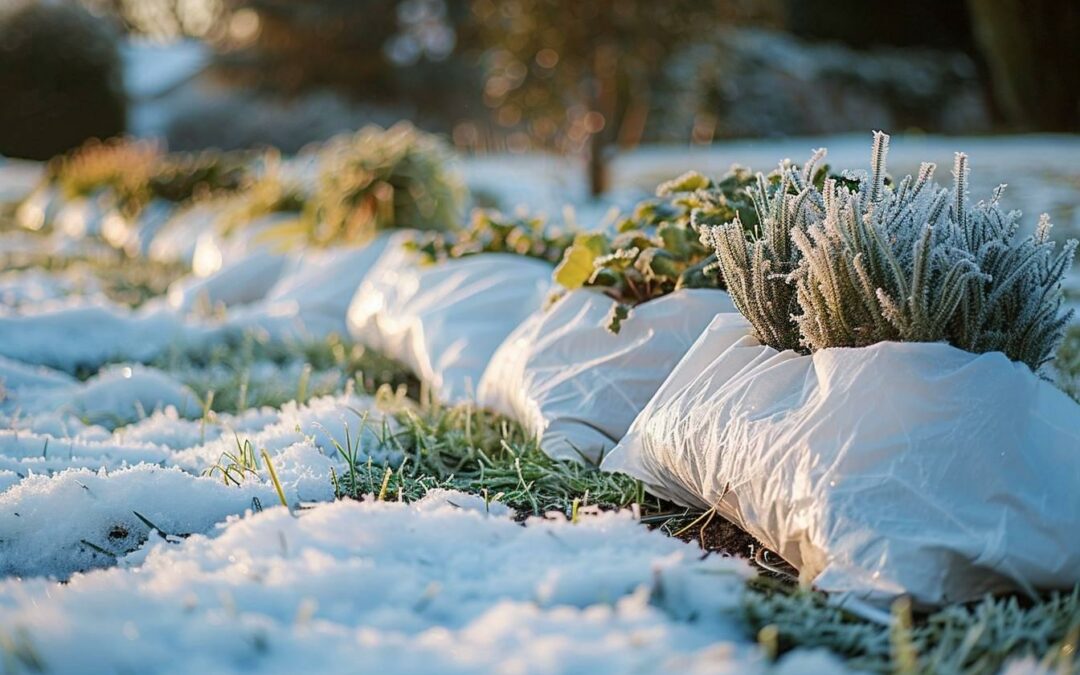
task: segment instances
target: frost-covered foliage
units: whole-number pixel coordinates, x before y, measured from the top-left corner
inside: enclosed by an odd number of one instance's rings
[[[421,131],[403,121],[386,130],[373,125],[364,128],[352,135],[339,137],[329,142],[321,152],[319,182],[316,192],[305,213],[309,238],[317,245],[343,241],[360,242],[370,239],[378,231],[391,228],[412,228],[422,230],[447,230],[459,225],[465,192],[462,180],[451,166],[451,155],[445,144],[436,136]]]
[[[169,154],[156,166],[150,178],[148,188],[152,197],[176,203],[223,193],[232,193],[246,189],[250,181],[249,168],[251,157],[247,153],[206,151],[198,153]]]
[[[895,186],[886,185],[885,171],[889,136],[875,133],[870,174],[853,175],[855,181],[828,178],[820,189],[808,179],[824,152],[819,150],[801,171],[782,166],[779,185],[772,187],[762,176],[753,192],[762,225],[756,236],[747,240],[738,221],[712,228],[710,235],[733,298],[764,343],[782,349],[867,346],[882,341],[946,342],[975,353],[999,351],[1036,369],[1051,359],[1072,313],[1063,311],[1062,280],[1075,253],[1076,241],[1058,250],[1049,238],[1050,222],[1044,214],[1034,235],[1018,238],[1020,212],[1005,212],[999,203],[1005,186],[997,187],[990,200],[969,204],[967,156],[957,153],[952,188],[942,188],[933,182],[934,164],[923,164],[917,177],[907,176]]]
[[[419,254],[422,262],[428,264],[483,253],[508,253],[536,258],[554,264],[561,260],[565,251],[574,241],[574,232],[563,228],[548,226],[543,218],[527,215],[507,216],[497,211],[477,208],[473,213],[470,225],[460,230],[448,232],[419,232],[405,246]]]
[[[747,228],[740,214],[730,223],[708,227],[703,223],[699,224],[703,239],[708,239],[716,253],[718,268],[735,305],[750,322],[761,341],[779,349],[796,349],[800,343],[797,329],[790,319],[797,309],[796,294],[787,277],[796,268],[799,252],[792,242],[791,232],[793,228],[804,228],[807,215],[806,203],[814,193],[812,181],[824,151],[815,153],[800,171],[788,164],[781,164],[775,185],[763,174],[758,173],[755,185],[747,189],[753,201],[758,223],[754,228]]]
[[[753,226],[756,218],[747,188],[754,179],[749,169],[735,167],[720,179],[714,180],[693,171],[659,185],[656,197],[639,203],[632,214],[620,222],[614,236],[598,233],[578,234],[556,271],[554,280],[568,291],[584,287],[597,287],[619,303],[614,307],[609,328],[616,333],[633,306],[668,294],[679,288],[722,288],[720,276],[710,273],[715,259],[698,227],[739,219]]]

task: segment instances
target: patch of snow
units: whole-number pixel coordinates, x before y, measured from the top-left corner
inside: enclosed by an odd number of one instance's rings
[[[0,575],[67,577],[75,572],[114,564],[116,556],[138,547],[150,529],[135,513],[139,513],[167,534],[180,535],[207,531],[216,523],[250,508],[254,496],[269,506],[276,500],[272,488],[260,482],[245,483],[242,487],[228,487],[218,480],[194,476],[176,469],[143,464],[132,468],[108,473],[85,469],[65,471],[52,477],[30,476],[0,494]]]
[[[185,416],[201,415],[201,403],[195,393],[162,371],[137,364],[110,366],[73,390],[50,393],[37,404],[46,406],[61,414],[70,413],[94,423],[109,423],[116,426],[144,418],[149,413],[168,406],[178,410]]]
[[[750,568],[742,561],[702,555],[696,547],[642,527],[625,512],[587,516],[578,521],[529,519],[523,527],[509,517],[452,505],[469,498],[441,492],[412,505],[372,501],[333,503],[292,515],[280,507],[230,522],[213,536],[193,536],[176,545],[157,537],[118,568],[75,576],[63,587],[41,579],[0,583],[0,623],[14,627],[51,673],[81,672],[88,662],[103,670],[154,673],[205,671],[427,673],[436,663],[440,672],[764,672],[768,666],[738,621],[744,584]],[[800,665],[827,664],[843,669],[820,654],[801,655],[785,672],[806,672]]]

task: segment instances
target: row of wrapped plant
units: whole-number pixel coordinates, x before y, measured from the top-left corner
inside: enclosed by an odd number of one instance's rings
[[[570,233],[547,229],[538,220],[478,217],[470,229],[413,240],[426,265],[409,270],[400,258],[377,266],[354,298],[349,323],[355,339],[391,351],[447,399],[470,399],[519,421],[551,456],[584,460],[640,479],[658,496],[726,517],[756,537],[817,587],[879,602],[907,593],[921,606],[971,600],[987,592],[1039,593],[1080,584],[1080,551],[1075,532],[1075,487],[1080,479],[1080,406],[1043,377],[1072,315],[1064,306],[1063,283],[1078,244],[1054,244],[1047,216],[1025,232],[1018,213],[1003,209],[1004,187],[982,202],[970,200],[968,158],[958,153],[950,186],[934,183],[934,165],[894,182],[886,173],[888,136],[875,133],[869,171],[834,173],[821,166],[822,150],[801,167],[786,161],[768,175],[736,169],[716,181],[692,173],[668,183],[609,232]]]

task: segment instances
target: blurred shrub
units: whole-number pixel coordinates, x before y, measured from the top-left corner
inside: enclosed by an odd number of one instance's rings
[[[309,197],[302,181],[294,176],[287,176],[282,164],[281,155],[274,149],[263,154],[256,177],[252,179],[244,190],[235,198],[222,216],[223,234],[228,234],[265,216],[284,213],[300,215],[304,210]]]
[[[159,146],[150,141],[115,138],[103,142],[93,140],[66,155],[56,158],[50,163],[47,178],[55,183],[66,198],[88,197],[102,191],[108,192],[121,212],[130,216],[136,215],[151,199],[159,199],[177,203],[218,193],[242,190],[250,181],[248,175],[248,156],[236,153],[207,152],[196,154],[165,154]]]
[[[76,6],[68,4],[10,0],[0,5],[0,96],[4,102],[0,109],[0,154],[11,156],[45,160],[79,145],[89,138],[106,138],[122,133],[125,127],[125,107],[121,66],[115,33],[108,24]]]
[[[459,226],[465,195],[464,183],[451,166],[451,153],[439,138],[421,131],[405,121],[387,129],[370,125],[351,135],[336,138],[327,144],[320,155],[320,175],[316,191],[305,212],[308,237],[317,244],[367,241],[381,230],[393,228],[411,228],[423,230],[448,230]]]
[[[919,48],[876,48],[861,52],[838,43],[808,43],[781,32],[757,29],[716,31],[707,40],[689,46],[669,61],[666,94],[657,99],[658,136],[675,141],[693,133],[699,142],[718,137],[828,134],[873,128],[914,128],[941,133],[970,133],[990,130],[990,118],[974,61],[961,52]]]
[[[149,180],[148,188],[152,197],[176,203],[217,194],[235,192],[246,189],[250,181],[249,165],[251,158],[247,153],[233,152],[206,151],[192,154],[183,153],[166,155],[155,168]]]
[[[94,139],[68,154],[57,158],[50,163],[49,174],[67,199],[88,197],[101,190],[110,190],[122,204],[144,202],[149,198],[148,187],[151,175],[162,158],[161,149],[152,142],[121,139],[111,139],[103,142]]]

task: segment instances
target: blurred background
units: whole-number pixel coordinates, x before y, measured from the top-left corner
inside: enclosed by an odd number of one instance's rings
[[[93,138],[122,134],[163,139],[170,150],[229,149],[274,146],[289,154],[345,130],[406,119],[444,136],[465,155],[547,152],[584,159],[582,184],[595,194],[606,191],[611,158],[643,144],[707,145],[723,139],[823,135],[880,129],[909,134],[983,134],[1080,131],[1079,3],[1072,0],[910,0],[901,4],[855,0],[589,0],[0,0],[0,155],[44,160]]]

